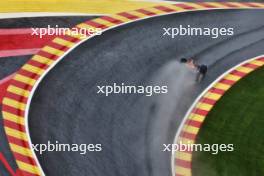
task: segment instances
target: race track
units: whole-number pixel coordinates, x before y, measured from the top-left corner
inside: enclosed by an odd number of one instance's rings
[[[68,17],[63,16],[59,17],[36,17],[4,19],[0,19],[0,28],[3,29],[8,28],[6,29],[21,28],[32,28],[30,27],[37,28],[35,27],[45,28],[49,25],[54,27],[56,25],[63,27],[71,27],[85,20],[95,18],[94,16],[90,16],[86,17],[80,16]],[[27,62],[32,56],[27,54],[26,56],[22,56],[2,57],[0,59],[0,80],[6,77],[15,72]],[[3,122],[4,121],[0,120],[0,148],[6,158],[11,166],[15,169],[16,165],[10,150],[8,144],[5,133],[3,127]],[[9,176],[9,175],[1,163],[0,166],[0,174],[4,176]],[[12,40],[17,37],[8,35],[7,36],[11,38],[7,41],[11,43],[1,43],[1,47],[8,44],[12,45]],[[2,114],[1,112],[0,117],[2,120]],[[0,109],[2,106],[0,103]]]
[[[45,143],[57,140],[61,143],[102,143],[103,151],[99,153],[93,152],[83,155],[73,152],[66,153],[54,152],[49,152],[38,157],[45,173],[50,176],[62,175],[66,176],[79,175],[100,176],[104,175],[113,176],[171,176],[170,153],[162,152],[162,143],[172,143],[178,127],[186,112],[199,93],[221,74],[233,66],[248,58],[263,54],[264,50],[264,27],[263,23],[264,11],[260,10],[217,10],[211,11],[192,12],[158,17],[130,24],[107,31],[101,36],[95,37],[79,46],[64,58],[42,81],[36,91],[32,101],[29,116],[29,127],[33,143]],[[114,95],[106,97],[97,93],[96,86],[112,84],[113,82],[140,85],[164,84],[169,86],[169,94],[150,97],[139,95]],[[222,37],[215,39],[208,37],[180,37],[173,39],[162,36],[164,27],[173,27],[181,24],[202,27],[234,27],[235,35],[231,37]],[[205,63],[209,65],[208,77],[200,84],[194,82],[195,74],[177,63],[181,57],[193,57],[200,63]]]

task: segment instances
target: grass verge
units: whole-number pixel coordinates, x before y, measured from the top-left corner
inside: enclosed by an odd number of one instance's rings
[[[193,176],[264,176],[264,66],[248,75],[237,83],[229,90],[225,94],[216,104],[212,110],[208,115],[197,137],[196,143],[201,144],[234,144],[234,152],[221,152],[216,155],[214,155],[209,152],[194,152],[192,167]]]

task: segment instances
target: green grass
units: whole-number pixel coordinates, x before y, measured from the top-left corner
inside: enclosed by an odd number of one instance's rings
[[[192,170],[194,176],[264,176],[264,67],[255,71],[241,80],[230,89],[216,104],[212,111],[208,115],[198,135],[196,143],[207,144],[234,144],[234,152],[221,152],[216,155],[213,155],[209,152],[194,152]]]

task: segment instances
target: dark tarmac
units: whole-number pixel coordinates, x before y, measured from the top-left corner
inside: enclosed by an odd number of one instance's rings
[[[91,152],[81,156],[78,152],[49,152],[38,156],[44,171],[48,176],[104,176],[171,176],[171,153],[162,152],[162,144],[172,143],[178,127],[187,110],[198,95],[213,81],[220,75],[230,68],[247,59],[260,55],[264,53],[264,26],[262,22],[264,17],[264,10],[219,10],[217,11],[206,11],[176,14],[144,20],[113,29],[82,44],[70,53],[42,80],[33,97],[29,114],[29,127],[33,143],[47,143],[48,141],[64,143],[103,143],[103,152]],[[168,85],[169,94],[148,97],[136,94],[126,95],[117,94],[106,97],[97,93],[96,85],[112,85],[114,81],[119,84],[123,82],[129,85]],[[178,37],[173,39],[162,36],[164,27],[176,27],[189,24],[196,27],[234,27],[235,35],[222,37],[215,39],[208,37]],[[208,75],[200,85],[194,82],[195,74],[176,61],[183,57],[193,57],[199,63],[209,64]]]
[[[107,31],[102,35],[89,40],[78,47],[69,54],[46,76],[37,89],[32,101],[29,116],[29,126],[33,143],[45,143],[49,140],[55,142],[56,140],[62,143],[103,143],[103,152],[91,152],[85,155],[81,155],[77,152],[54,152],[46,153],[38,157],[45,173],[49,176],[72,176],[76,175],[83,176],[171,176],[171,153],[161,152],[163,143],[172,143],[178,127],[191,104],[201,92],[205,88],[220,75],[232,67],[245,60],[264,53],[264,27],[263,23],[264,11],[258,10],[217,10],[176,14],[154,18],[130,24]],[[215,39],[208,37],[178,37],[174,39],[163,37],[163,27],[176,27],[181,24],[185,25],[189,24],[198,27],[234,27],[235,35],[230,37],[222,37]],[[106,97],[97,93],[96,85],[110,85],[115,82],[120,84],[123,82],[129,85],[169,85],[169,94],[148,97],[141,95],[113,95]],[[210,65],[206,79],[200,85],[194,82],[195,74],[176,61],[182,57],[193,57],[197,62]]]
[[[46,27],[49,25],[53,26],[57,25],[61,27],[71,27],[84,21],[95,17],[91,16],[83,17],[78,16],[70,17],[66,17],[63,16],[59,17],[36,17],[20,18],[4,19],[0,19],[0,28],[17,28]],[[9,75],[15,72],[26,63],[26,62],[33,56],[30,55],[26,56],[20,56],[0,58],[0,80]],[[17,168],[11,152],[9,148],[7,140],[4,132],[2,120],[0,120],[0,140],[1,138],[0,147],[0,152],[3,152],[4,155],[7,159],[10,164],[13,168]],[[0,164],[0,175],[3,176],[9,176],[2,164]],[[2,115],[0,112],[0,118],[2,119]],[[0,107],[1,109],[1,104]]]

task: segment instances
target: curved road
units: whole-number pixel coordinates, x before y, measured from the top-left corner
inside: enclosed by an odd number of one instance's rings
[[[59,17],[40,17],[16,18],[4,19],[0,19],[0,28],[29,28],[33,27],[34,28],[38,27],[43,28],[49,26],[47,25],[53,26],[57,25],[61,27],[71,27],[74,25],[78,24],[83,21],[95,18],[94,16],[77,16],[69,17],[65,16],[61,16]],[[0,80],[13,73],[16,71],[25,64],[25,62],[29,60],[31,58],[31,54],[26,56],[22,56],[8,57],[0,58]],[[2,116],[1,112],[0,115],[0,137],[1,141],[0,142],[0,152],[3,152],[4,155],[8,161],[11,166],[15,169],[16,165],[9,147],[3,127]],[[9,175],[6,170],[3,166],[4,165],[0,164],[0,175],[3,176],[9,176]],[[0,103],[0,107],[1,109],[1,105]],[[4,45],[3,42],[2,45]]]
[[[130,24],[111,30],[82,44],[65,57],[44,79],[40,84],[33,98],[29,114],[29,126],[33,143],[45,143],[49,140],[53,142],[58,141],[62,143],[102,143],[103,151],[98,153],[92,152],[82,156],[77,152],[48,152],[38,156],[45,173],[49,176],[63,175],[98,176],[106,175],[111,176],[171,176],[170,159],[171,153],[161,151],[163,143],[172,143],[177,129],[184,115],[198,94],[222,73],[228,69],[244,60],[264,53],[264,26],[262,22],[264,15],[264,10],[217,10],[176,14],[154,18]],[[140,85],[168,85],[170,93],[163,95],[148,97],[140,95],[112,95],[108,97],[98,94],[95,86],[112,84],[113,82]],[[235,35],[231,37],[221,37],[214,39],[207,37],[179,37],[172,39],[162,36],[162,27],[176,27],[181,24],[199,27],[234,27]],[[190,57],[194,57],[200,63],[206,63],[210,65],[208,76],[200,85],[194,82],[195,74],[176,62],[182,57]]]

